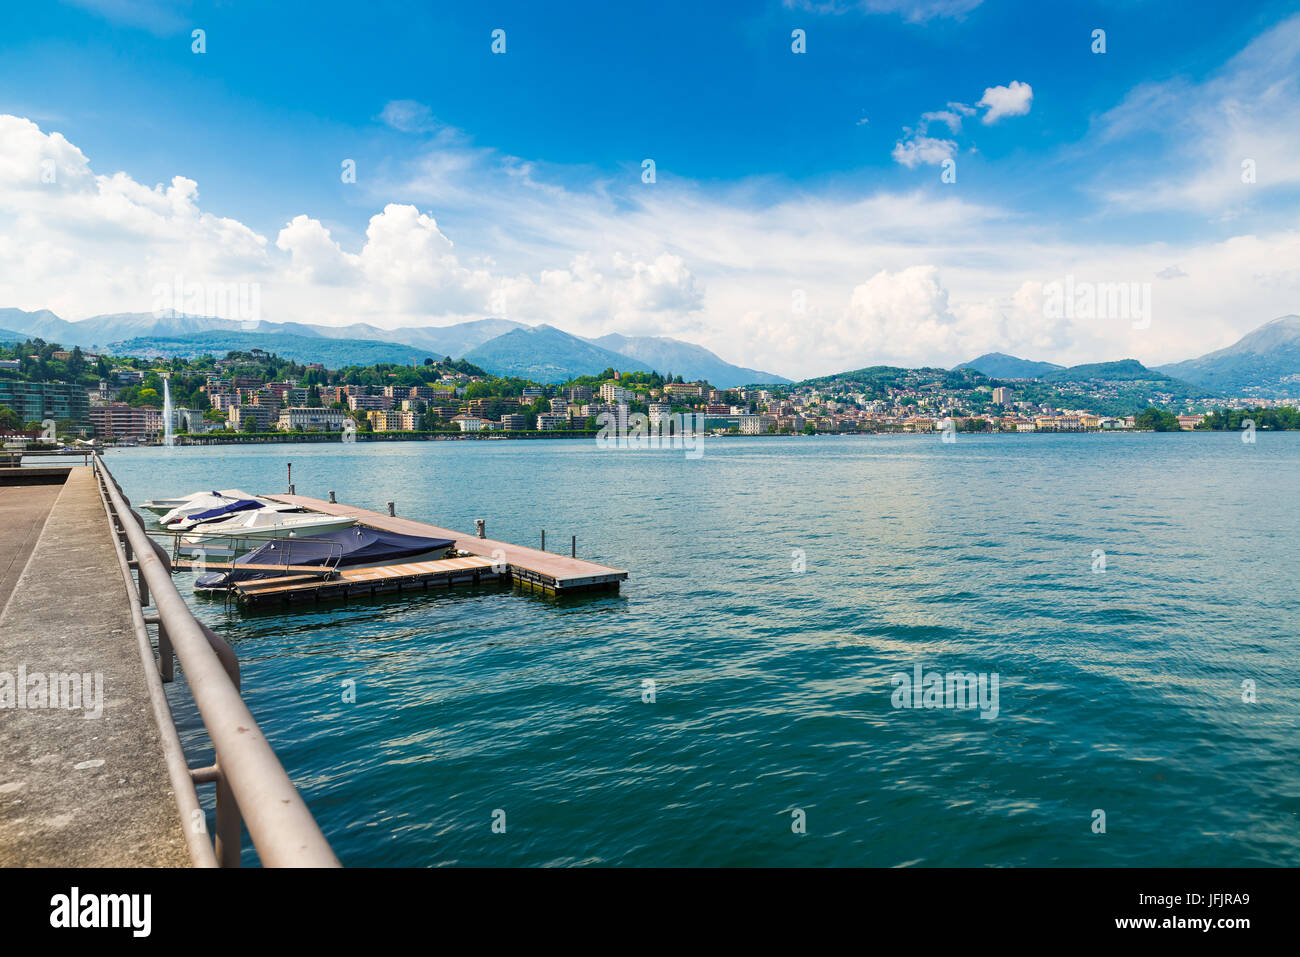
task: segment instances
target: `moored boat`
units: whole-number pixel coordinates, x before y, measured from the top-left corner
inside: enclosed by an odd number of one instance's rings
[[[332,571],[343,568],[361,568],[437,560],[447,557],[454,544],[453,540],[407,535],[358,525],[350,528],[328,532],[308,538],[294,538],[269,541],[235,561],[231,570],[201,574],[195,582],[195,591],[225,591],[240,583],[278,577],[289,574],[266,566],[280,566],[286,568],[321,567]]]
[[[262,507],[225,516],[219,520],[195,524],[182,535],[179,544],[180,550],[190,552],[201,550],[210,555],[239,554],[256,548],[268,540],[292,537],[314,537],[325,533],[343,530],[355,525],[355,520],[349,517],[327,515],[302,509]]]
[[[221,491],[202,491],[179,497],[153,499],[142,503],[140,507],[160,515],[160,523],[166,525],[188,516],[239,500],[252,499],[256,497],[237,489],[230,489]]]
[[[242,512],[273,507],[274,503],[259,499],[247,498],[238,498],[212,508],[176,519],[166,524],[169,531],[185,531],[203,524],[215,524],[234,519]]]

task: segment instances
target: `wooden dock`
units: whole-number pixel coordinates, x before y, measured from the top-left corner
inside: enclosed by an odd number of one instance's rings
[[[585,560],[468,534],[401,517],[299,495],[265,495],[268,499],[287,504],[291,504],[327,514],[351,517],[362,525],[403,534],[454,540],[456,551],[487,559],[489,564],[495,563],[518,584],[550,594],[564,595],[593,590],[618,590],[620,583],[628,577],[628,571]]]
[[[237,600],[246,605],[303,601],[317,601],[370,596],[390,592],[427,590],[431,587],[479,583],[486,580],[496,580],[507,574],[506,568],[499,563],[481,557],[462,557],[377,567],[338,569],[336,574],[324,579],[318,574],[287,575],[235,584],[234,590]]]

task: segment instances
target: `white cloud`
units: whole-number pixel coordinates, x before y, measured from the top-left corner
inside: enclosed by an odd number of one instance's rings
[[[895,161],[909,168],[914,168],[919,165],[941,165],[944,161],[953,157],[957,150],[957,144],[954,140],[932,138],[921,133],[905,129],[905,138],[896,142],[891,154]]]
[[[1009,86],[995,86],[986,89],[981,99],[975,105],[988,108],[981,121],[984,125],[991,124],[1005,117],[1029,114],[1032,103],[1033,95],[1031,86],[1027,83],[1013,80]]]
[[[890,155],[894,161],[909,168],[914,168],[920,165],[940,165],[955,156],[959,149],[957,140],[930,136],[929,129],[932,123],[942,123],[948,128],[949,134],[955,136],[961,134],[963,118],[975,114],[977,109],[962,102],[948,102],[946,109],[923,112],[916,128],[904,127],[903,136],[896,143]],[[1010,87],[995,87],[986,89],[984,96],[977,105],[988,107],[982,122],[989,124],[1001,116],[1027,113],[1033,95],[1028,85],[1013,81]]]
[[[909,267],[893,274],[882,270],[852,290],[848,306],[835,327],[836,334],[847,345],[855,341],[870,346],[872,352],[898,358],[919,359],[923,356],[946,356],[954,353],[957,320],[950,309],[948,291],[939,281],[938,269],[932,265]]]
[[[286,275],[300,282],[339,285],[354,281],[360,269],[360,256],[345,253],[332,238],[330,232],[319,221],[300,214],[282,229],[276,238],[276,247],[290,254]]]
[[[944,122],[953,134],[961,132],[962,115],[952,110],[941,110],[922,113],[922,121],[927,125],[931,122]]]

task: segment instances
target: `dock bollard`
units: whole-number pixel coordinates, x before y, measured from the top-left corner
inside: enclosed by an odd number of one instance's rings
[[[295,485],[290,483],[288,494],[292,496],[295,494]]]
[[[390,516],[395,516],[395,504],[392,500],[387,503],[388,508],[388,512]]]
[[[330,490],[328,494],[329,494],[329,502],[332,504],[336,504],[335,490]]]
[[[477,537],[483,539],[486,537],[485,532],[485,520],[481,519],[476,519],[475,522]]]

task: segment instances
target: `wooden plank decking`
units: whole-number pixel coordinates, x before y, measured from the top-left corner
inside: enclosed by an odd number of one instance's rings
[[[339,569],[337,577],[322,579],[309,576],[285,576],[235,584],[237,599],[246,604],[308,600],[324,600],[371,595],[414,588],[426,589],[434,585],[450,585],[496,579],[508,573],[504,566],[490,559],[478,557],[460,557],[369,568]]]
[[[483,538],[417,521],[351,506],[298,495],[265,495],[268,499],[299,506],[327,514],[351,517],[363,525],[404,534],[453,539],[457,550],[508,564],[511,575],[517,582],[558,594],[605,588],[617,590],[619,583],[627,578],[628,571],[596,563],[497,540]]]

